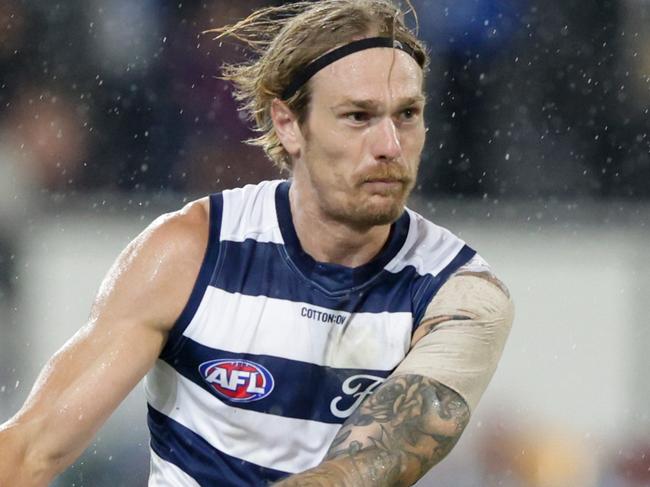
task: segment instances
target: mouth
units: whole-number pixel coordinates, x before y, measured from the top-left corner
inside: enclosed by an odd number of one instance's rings
[[[402,179],[388,178],[371,178],[363,181],[362,186],[372,192],[383,193],[392,193],[397,192],[402,190],[406,183],[406,181]]]

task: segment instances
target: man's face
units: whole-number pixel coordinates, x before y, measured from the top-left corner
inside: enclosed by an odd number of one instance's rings
[[[358,52],[338,60],[315,75],[312,81],[312,100],[308,118],[303,127],[304,143],[301,154],[294,166],[294,179],[302,178],[326,216],[340,222],[361,228],[391,223],[401,215],[407,198],[414,184],[425,138],[425,128],[422,114],[424,106],[422,70],[411,56],[396,49],[376,48]]]

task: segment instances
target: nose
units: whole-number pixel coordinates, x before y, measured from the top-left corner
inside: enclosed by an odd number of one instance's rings
[[[400,158],[402,151],[399,132],[393,119],[389,117],[384,117],[376,124],[373,145],[373,155],[378,160],[394,160]]]

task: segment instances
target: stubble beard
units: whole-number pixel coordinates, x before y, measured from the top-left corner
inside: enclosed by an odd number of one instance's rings
[[[404,212],[406,201],[414,184],[410,181],[404,181],[400,191],[395,191],[388,194],[364,194],[361,185],[357,189],[361,195],[365,196],[359,201],[353,197],[342,203],[332,202],[325,198],[321,203],[321,208],[327,217],[344,225],[363,231],[368,230],[372,227],[393,224]]]
[[[403,214],[407,200],[415,184],[414,176],[410,176],[404,170],[388,167],[367,175],[355,184],[353,189],[358,194],[367,196],[359,201],[355,197],[348,198],[343,202],[332,201],[327,196],[327,190],[320,185],[314,178],[312,172],[308,170],[309,176],[315,189],[321,196],[320,209],[327,218],[360,231],[365,231],[377,226],[392,224]],[[391,191],[382,195],[365,193],[364,188],[364,183],[373,179],[389,179],[402,181],[399,190]],[[308,145],[305,155],[306,159],[313,156],[310,146],[311,133],[306,125],[303,133]],[[377,203],[376,198],[389,200]],[[418,161],[415,172],[417,173]]]

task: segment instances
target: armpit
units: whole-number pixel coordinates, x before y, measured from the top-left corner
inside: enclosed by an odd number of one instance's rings
[[[415,334],[411,350],[396,370],[394,375],[415,374],[431,378],[458,392],[473,410],[476,406],[496,368],[512,324],[514,313],[514,307],[505,286],[489,272],[473,272],[469,271],[454,275],[440,290],[429,305],[420,326]]]

